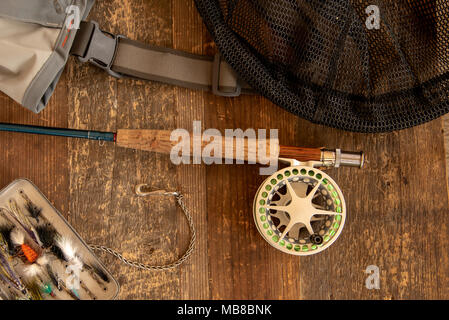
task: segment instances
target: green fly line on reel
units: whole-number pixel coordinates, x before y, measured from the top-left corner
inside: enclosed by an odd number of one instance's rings
[[[277,249],[285,253],[302,256],[315,254],[321,252],[331,246],[342,232],[346,217],[346,206],[342,192],[334,180],[324,172],[311,166],[296,162],[291,166],[278,171],[266,179],[259,188],[255,197],[253,209],[254,220],[259,232],[268,243]]]

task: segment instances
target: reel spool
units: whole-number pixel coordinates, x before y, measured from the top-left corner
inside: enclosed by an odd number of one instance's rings
[[[294,161],[291,166],[278,171],[265,180],[259,188],[254,200],[253,213],[255,222],[260,234],[270,245],[283,252],[294,255],[304,256],[318,253],[326,249],[334,243],[342,231],[346,217],[346,207],[344,198],[341,190],[334,180],[324,172],[314,167],[309,163],[304,164]]]

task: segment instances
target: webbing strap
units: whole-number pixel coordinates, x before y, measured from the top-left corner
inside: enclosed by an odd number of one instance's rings
[[[105,70],[111,75],[119,78],[123,76],[161,82],[193,89],[211,90],[216,95],[233,97],[238,96],[242,93],[255,93],[252,89],[242,81],[231,67],[217,55],[213,57],[192,54],[172,49],[157,47],[131,40],[122,36],[117,36],[100,30],[96,22],[82,22],[71,50],[71,54],[78,57],[81,62],[89,62]]]

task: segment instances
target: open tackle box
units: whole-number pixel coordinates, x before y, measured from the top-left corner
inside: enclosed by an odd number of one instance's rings
[[[119,284],[76,232],[31,181],[20,179],[12,183],[0,192],[0,299],[67,300],[105,300],[117,298],[119,290]]]

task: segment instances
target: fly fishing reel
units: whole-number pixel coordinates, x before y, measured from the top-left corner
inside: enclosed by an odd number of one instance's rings
[[[271,245],[277,249],[289,254],[302,256],[316,254],[326,249],[335,242],[342,231],[346,218],[346,206],[342,191],[334,180],[324,172],[316,168],[321,163],[311,162],[304,163],[294,160],[285,160],[290,162],[290,166],[278,171],[266,179],[259,188],[254,200],[253,213],[256,225],[263,238]]]

